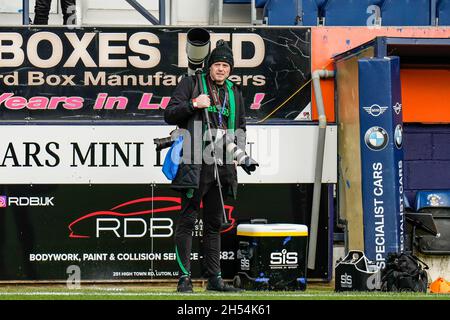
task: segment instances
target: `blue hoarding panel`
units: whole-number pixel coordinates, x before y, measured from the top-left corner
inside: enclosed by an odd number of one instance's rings
[[[403,176],[403,136],[401,88],[400,79],[400,62],[398,57],[377,58],[364,59],[358,60],[359,86],[361,163],[361,170],[363,205],[364,237],[364,250],[368,258],[376,262],[378,266],[383,267],[388,253],[404,251]]]

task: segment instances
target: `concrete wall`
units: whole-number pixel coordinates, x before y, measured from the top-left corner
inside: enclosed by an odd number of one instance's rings
[[[437,189],[450,189],[450,130],[448,125],[416,124],[405,124],[404,130],[405,134],[404,149],[405,171],[405,193],[407,196],[410,204],[414,209],[415,201],[415,195],[418,190]]]

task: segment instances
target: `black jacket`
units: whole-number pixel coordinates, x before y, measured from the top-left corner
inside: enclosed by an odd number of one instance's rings
[[[202,155],[203,147],[202,138],[206,128],[204,117],[204,111],[201,109],[195,109],[192,107],[191,100],[200,94],[200,84],[197,86],[197,76],[193,75],[182,79],[174,91],[170,101],[164,112],[165,121],[169,124],[178,126],[179,129],[186,130],[193,139],[192,144],[189,138],[183,140],[183,156],[176,176],[172,183],[173,188],[180,191],[190,189],[188,188],[198,189],[202,167]],[[231,90],[233,91],[235,99],[235,129],[246,130],[245,111],[245,107],[241,91],[239,86],[233,83]],[[237,184],[237,175],[235,165],[225,165],[226,169],[226,174],[220,174],[222,184],[230,186],[232,195],[236,196]],[[243,150],[245,150],[245,139],[234,142]],[[191,153],[184,152],[190,147]]]

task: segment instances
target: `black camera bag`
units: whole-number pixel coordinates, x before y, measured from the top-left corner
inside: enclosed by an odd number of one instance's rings
[[[401,253],[389,253],[387,258],[386,265],[381,271],[381,291],[391,291],[396,292],[400,291],[421,292],[427,292],[428,278],[426,270],[429,269],[428,265],[415,256],[416,255]]]

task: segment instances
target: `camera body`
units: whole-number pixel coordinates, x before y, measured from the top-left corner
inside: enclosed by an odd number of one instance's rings
[[[233,154],[233,158],[243,169],[249,175],[256,170],[256,167],[260,165],[253,159],[243,150],[238,147],[234,142],[230,136],[224,135],[222,136],[216,136],[215,144],[216,144],[225,139],[226,145],[226,151]],[[173,133],[176,131],[172,131],[170,136],[162,138],[155,138],[154,142],[156,146],[155,148],[157,152],[169,147],[171,147],[174,142]]]
[[[174,141],[171,136],[168,137],[160,138],[155,138],[153,141],[156,146],[155,148],[157,152],[169,147],[171,147],[174,142]]]

